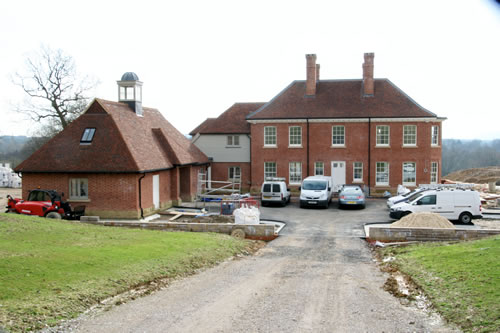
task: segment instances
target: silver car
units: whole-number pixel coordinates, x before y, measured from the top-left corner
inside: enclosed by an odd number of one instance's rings
[[[339,194],[339,208],[346,206],[356,206],[364,208],[366,203],[365,199],[365,195],[363,191],[360,186],[354,185],[347,185],[342,188]]]

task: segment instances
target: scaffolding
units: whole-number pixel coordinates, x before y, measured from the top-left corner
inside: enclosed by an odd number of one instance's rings
[[[215,181],[207,178],[207,173],[200,172],[198,175],[197,188],[196,200],[205,202],[206,201],[217,200],[221,200],[226,198],[237,197],[239,198],[241,194],[241,179],[238,178],[226,181]]]

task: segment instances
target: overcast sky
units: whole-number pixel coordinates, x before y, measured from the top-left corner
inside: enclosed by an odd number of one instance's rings
[[[23,68],[25,58],[43,44],[55,49],[59,48],[74,58],[79,72],[99,78],[100,84],[94,93],[95,97],[117,101],[117,82],[126,71],[134,71],[143,83],[143,106],[158,108],[169,121],[183,133],[188,133],[207,117],[216,117],[236,102],[267,102],[292,81],[305,79],[306,53],[316,53],[322,79],[358,79],[362,77],[363,52],[375,52],[375,77],[388,78],[422,106],[440,116],[449,118],[443,124],[443,138],[468,139],[500,139],[500,8],[494,0],[462,1],[289,1],[215,1],[25,1],[2,1],[0,5],[0,135],[30,135],[37,125],[23,120],[23,116],[12,112],[12,106],[24,98],[23,92],[11,83],[9,76]]]

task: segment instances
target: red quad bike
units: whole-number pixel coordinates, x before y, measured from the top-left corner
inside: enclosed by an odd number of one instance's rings
[[[7,197],[8,201],[7,212],[44,217],[58,219],[62,218],[72,220],[79,220],[81,216],[83,216],[85,212],[85,206],[78,206],[73,210],[68,202],[62,201],[61,196],[54,190],[41,190],[37,189],[29,192],[28,199],[25,201],[19,198],[12,198],[9,194]]]

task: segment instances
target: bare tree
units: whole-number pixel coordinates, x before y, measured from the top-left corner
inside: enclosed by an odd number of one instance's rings
[[[47,121],[48,125],[63,129],[83,111],[89,100],[87,94],[98,84],[97,80],[86,77],[81,77],[77,75],[73,58],[59,49],[55,50],[42,46],[39,52],[26,59],[26,67],[24,72],[15,74],[13,82],[24,90],[29,97],[23,104],[17,107],[17,111],[27,115],[35,122]]]

